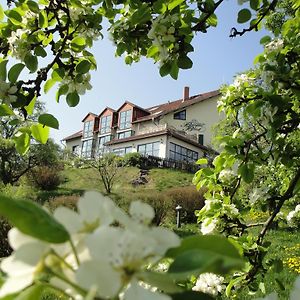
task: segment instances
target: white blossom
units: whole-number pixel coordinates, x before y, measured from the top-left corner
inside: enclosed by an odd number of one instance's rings
[[[282,39],[277,39],[272,41],[266,45],[265,46],[266,51],[269,52],[281,50],[284,46],[284,43]]]
[[[220,293],[225,289],[225,285],[223,285],[224,278],[221,276],[217,276],[216,274],[210,273],[204,273],[199,276],[195,285],[192,289],[195,291],[201,292],[215,296],[216,296]]]
[[[218,222],[218,220],[217,219],[207,218],[203,220],[201,224],[201,229],[200,229],[202,234],[205,235],[212,234],[215,230],[217,226]]]
[[[224,183],[228,183],[227,184],[231,183],[234,178],[235,178],[235,174],[232,170],[226,169],[222,170],[219,174],[219,180]]]
[[[6,39],[9,45],[9,48],[11,52],[11,56],[12,56],[23,61],[26,55],[30,50],[30,45],[28,42],[27,38],[23,38],[25,34],[29,33],[29,29],[17,29],[16,31],[12,31],[10,37]]]

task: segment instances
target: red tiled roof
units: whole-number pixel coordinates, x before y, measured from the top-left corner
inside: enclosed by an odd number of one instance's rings
[[[119,112],[125,104],[128,104],[136,108],[138,108],[138,109],[146,112],[149,113],[149,112],[148,110],[137,105],[131,102],[127,101],[126,101],[119,107],[120,108],[116,111]]]
[[[183,101],[181,99],[151,107],[147,109],[151,114],[147,116],[142,117],[133,122],[134,123],[142,122],[143,121],[150,120],[174,111],[187,107],[196,103],[204,101],[212,98],[221,94],[219,90],[215,90],[210,92],[189,97],[187,100]]]
[[[82,130],[79,131],[71,135],[64,138],[63,141],[65,141],[73,139],[80,137],[82,137]]]
[[[98,117],[98,115],[94,113],[90,112],[83,118],[82,122],[84,122],[84,121],[89,115],[93,115],[94,117]]]

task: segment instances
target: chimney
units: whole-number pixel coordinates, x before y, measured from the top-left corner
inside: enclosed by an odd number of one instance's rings
[[[182,102],[184,102],[189,99],[189,87],[187,86],[185,86],[183,92],[183,97]]]

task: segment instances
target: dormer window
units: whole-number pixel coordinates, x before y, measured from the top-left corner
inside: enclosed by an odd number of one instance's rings
[[[126,129],[131,127],[132,111],[133,110],[126,110],[128,111],[124,111],[120,112],[120,118],[119,129]]]
[[[102,134],[106,133],[110,133],[111,131],[111,119],[112,119],[111,115],[107,116],[103,116],[101,119],[100,132]]]
[[[84,123],[83,138],[85,138],[93,136],[93,130],[94,124],[94,120],[90,121],[88,121]]]
[[[185,110],[178,112],[174,113],[174,119],[181,120],[186,120],[186,110]]]

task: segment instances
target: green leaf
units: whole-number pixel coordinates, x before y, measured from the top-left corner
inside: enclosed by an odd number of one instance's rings
[[[29,0],[26,2],[30,10],[35,13],[39,13],[40,11],[38,4],[34,1]]]
[[[9,19],[14,25],[18,25],[22,24],[22,17],[19,12],[13,9],[13,10],[8,11],[7,15]]]
[[[176,7],[183,3],[185,0],[174,0],[168,4],[168,9],[171,10],[172,10]]]
[[[120,56],[126,51],[127,47],[125,43],[120,43],[117,45],[116,54],[118,56]]]
[[[58,120],[52,115],[46,113],[39,116],[38,121],[40,124],[45,125],[52,128],[57,129],[59,129],[59,124]]]
[[[37,46],[34,51],[34,54],[37,56],[43,57],[43,58],[47,56],[47,52],[45,51],[43,47],[39,46]]]
[[[250,20],[252,15],[250,10],[248,9],[242,9],[238,12],[238,16],[237,21],[239,23],[244,23]]]
[[[178,60],[178,67],[182,69],[188,69],[192,68],[193,64],[192,60],[187,56],[180,56]]]
[[[40,284],[35,284],[35,285],[28,288],[19,294],[15,299],[16,300],[26,300],[41,299],[42,297],[43,291],[44,293],[45,286],[44,286]]]
[[[12,109],[6,104],[1,104],[0,107],[0,116],[4,116],[15,115]]]
[[[4,61],[0,62],[0,80],[5,81],[6,81],[7,73],[7,69],[6,69],[8,61],[9,60],[2,60]]]
[[[13,138],[15,143],[16,149],[20,154],[24,155],[29,150],[30,142],[30,135],[28,133],[24,132],[20,134],[14,136],[14,138]]]
[[[208,21],[206,21],[208,25],[215,27],[217,26],[218,22],[218,20],[216,14],[212,14],[207,20]]]
[[[31,126],[31,129],[32,135],[34,138],[35,139],[41,143],[44,144],[47,142],[49,135],[49,127],[39,124],[35,124]]]
[[[56,101],[59,102],[59,100],[62,94],[63,95],[64,95],[68,93],[69,88],[67,84],[63,84],[65,85],[60,86],[56,94]]]
[[[7,218],[11,223],[23,233],[44,241],[51,243],[62,243],[68,241],[70,238],[69,234],[63,226],[59,223],[45,210],[40,206],[32,201],[18,200],[1,195],[0,198],[0,214]]]
[[[35,105],[36,101],[36,97],[34,97],[27,106],[24,107],[26,111],[29,115],[32,115]]]
[[[48,93],[49,90],[55,85],[56,81],[57,80],[55,80],[51,78],[47,80],[44,86],[44,92],[45,94]]]
[[[250,0],[250,6],[253,10],[257,10],[259,6],[260,0]]]
[[[171,294],[170,296],[172,300],[212,300],[215,299],[207,294],[202,293],[194,291],[186,291],[182,293]]]
[[[147,57],[152,57],[156,55],[159,51],[159,49],[156,45],[152,45],[149,49],[148,47],[147,53]]]
[[[48,27],[48,19],[47,14],[43,9],[42,12],[41,10],[39,14],[38,23],[40,28],[44,28]]]
[[[75,37],[71,42],[71,46],[72,50],[76,52],[80,52],[84,49],[86,44],[86,40],[82,37]]]
[[[2,6],[1,5],[0,3],[0,21],[2,21],[3,20],[5,15],[4,16],[4,11]]]
[[[15,83],[18,79],[19,76],[23,69],[24,69],[25,65],[21,63],[18,63],[16,64],[10,68],[10,69],[8,73],[8,78],[11,83]]]
[[[199,158],[201,159],[197,160],[196,164],[201,165],[209,163],[207,162],[209,161],[205,158]]]
[[[264,45],[265,44],[269,43],[271,41],[271,37],[267,35],[263,37],[260,39],[260,44]]]
[[[80,98],[77,92],[71,92],[73,93],[69,93],[66,98],[67,103],[70,107],[74,107],[77,106],[80,100]]]
[[[171,66],[170,74],[173,79],[177,80],[178,78],[179,68],[176,61],[174,61]]]
[[[65,70],[62,68],[58,68],[54,69],[51,76],[53,80],[54,79],[56,81],[62,81],[65,76]]]
[[[38,66],[38,61],[37,57],[32,55],[29,53],[25,56],[24,61],[26,66],[30,71],[30,73],[34,73],[37,70]]]
[[[162,273],[146,271],[138,274],[138,278],[147,283],[158,288],[162,291],[166,293],[174,293],[182,291],[182,289],[176,284],[174,279],[167,273]]]
[[[82,61],[78,63],[76,67],[76,71],[81,74],[85,74],[85,73],[89,72],[89,71],[91,67],[91,63],[87,60],[82,60]]]
[[[133,61],[132,57],[128,55],[125,57],[125,63],[129,65],[131,65]]]
[[[179,247],[171,249],[167,252],[166,256],[174,259],[173,263],[170,266],[168,271],[178,278],[183,278],[190,274],[198,274],[201,272],[211,272],[221,274],[225,273],[232,269],[236,269],[242,267],[244,264],[238,251],[232,243],[222,236],[204,235],[206,236],[193,236],[184,239]]]
[[[245,163],[241,165],[240,166],[238,169],[238,174],[240,174],[243,180],[247,183],[251,183],[253,181],[254,177],[254,167],[253,165],[245,164]]]

